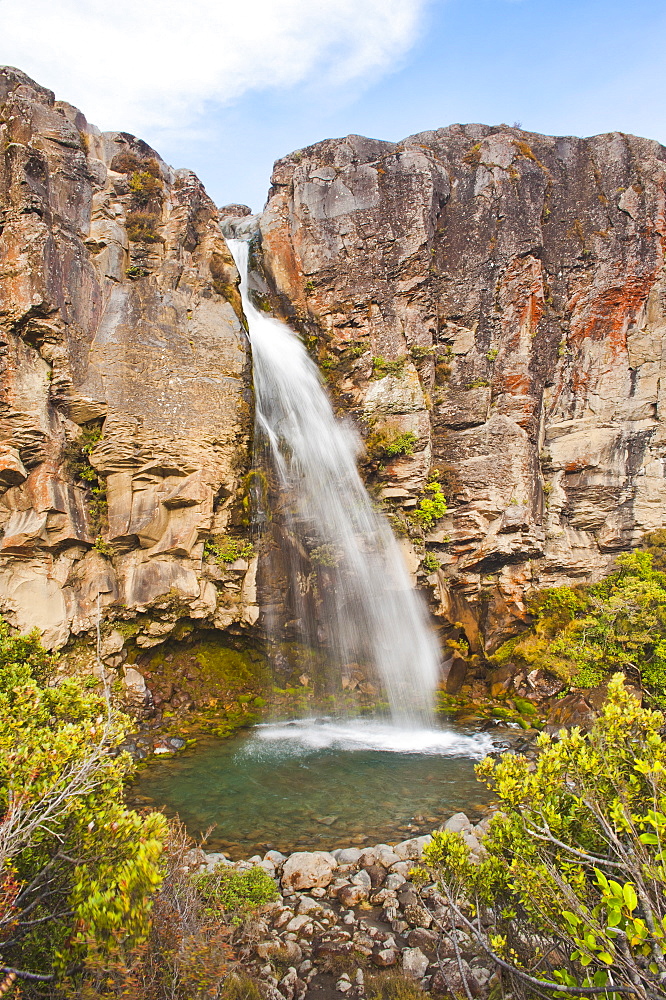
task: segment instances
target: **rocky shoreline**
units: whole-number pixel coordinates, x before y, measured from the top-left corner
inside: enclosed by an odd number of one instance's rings
[[[307,996],[323,996],[325,992],[352,997],[364,998],[366,978],[383,970],[397,971],[431,994],[454,995],[465,991],[464,979],[473,997],[486,997],[494,982],[494,972],[482,958],[464,928],[451,928],[449,913],[435,883],[417,887],[411,875],[432,835],[423,835],[393,845],[379,844],[369,848],[342,848],[332,851],[297,852],[287,855],[275,851],[232,863],[224,854],[192,849],[184,859],[193,872],[212,873],[220,864],[239,871],[256,866],[266,871],[276,882],[279,900],[264,907],[253,921],[240,955],[243,969],[261,983],[266,1000],[302,1000]],[[481,842],[490,821],[490,814],[476,825],[461,811],[451,816],[441,828],[461,833],[474,859],[483,852]]]

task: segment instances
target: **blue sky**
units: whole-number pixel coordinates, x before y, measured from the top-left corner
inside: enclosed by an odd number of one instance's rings
[[[0,0],[0,62],[18,65],[77,106],[102,128],[132,131],[153,144],[169,163],[195,169],[218,204],[240,201],[260,210],[267,192],[272,162],[282,155],[323,138],[358,133],[391,140],[456,122],[521,123],[525,129],[553,134],[592,134],[619,129],[666,142],[666,61],[663,55],[666,21],[665,0],[636,0],[630,5],[612,0],[273,0],[246,0],[239,10],[237,0],[142,0],[117,0],[111,10],[100,0]]]

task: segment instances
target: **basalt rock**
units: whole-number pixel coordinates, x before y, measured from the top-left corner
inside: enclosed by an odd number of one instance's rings
[[[187,170],[173,171],[147,144],[124,133],[100,133],[81,113],[15,69],[0,70],[0,339],[2,397],[0,413],[0,612],[21,631],[37,625],[50,648],[62,647],[72,636],[93,631],[99,615],[105,621],[143,617],[133,639],[140,649],[163,643],[183,618],[211,628],[247,627],[257,619],[253,566],[242,560],[222,568],[204,557],[205,540],[230,528],[248,464],[251,423],[250,365],[237,288],[237,272],[221,232],[218,213],[198,179]],[[106,663],[120,665],[125,634],[103,627]],[[134,669],[124,676],[133,701],[144,699],[144,682]]]
[[[263,276],[272,290],[272,304],[301,329],[322,364],[341,411],[352,415],[368,443],[368,471],[389,511],[416,536],[412,512],[424,494],[428,477],[436,469],[450,510],[424,533],[430,557],[416,573],[443,622],[461,623],[473,648],[492,650],[528,618],[524,595],[530,588],[589,582],[609,571],[616,555],[665,522],[663,390],[666,289],[664,258],[666,227],[666,150],[656,142],[617,133],[585,139],[537,135],[506,126],[456,125],[389,144],[357,136],[321,142],[276,162],[268,204],[260,220]]]

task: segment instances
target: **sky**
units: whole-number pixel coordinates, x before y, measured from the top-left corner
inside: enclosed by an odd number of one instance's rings
[[[619,130],[666,142],[666,60],[663,55],[666,21],[665,0],[435,0],[209,0],[4,0],[0,0],[0,64],[15,65],[77,107],[101,129],[131,132],[151,144],[169,164],[195,170],[218,205],[241,202],[258,211],[263,208],[275,159],[319,140],[355,133],[392,141],[457,122],[520,123],[525,130],[561,135],[588,135]]]

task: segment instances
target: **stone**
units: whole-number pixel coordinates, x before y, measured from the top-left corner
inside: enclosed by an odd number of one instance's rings
[[[444,824],[443,829],[451,832],[458,833],[464,832],[467,833],[471,833],[472,829],[472,823],[464,812],[458,812],[449,818]]]
[[[306,914],[302,914],[293,917],[285,926],[286,932],[294,933],[299,936],[310,937],[315,932],[311,918]]]
[[[373,888],[377,888],[383,884],[387,875],[387,872],[385,867],[378,863],[377,863],[364,870],[370,880],[370,884]]]
[[[351,884],[340,889],[337,895],[339,902],[346,907],[353,907],[369,898],[369,888],[363,885]]]
[[[363,852],[357,848],[347,848],[333,851],[332,853],[339,865],[355,864],[360,858]]]
[[[360,871],[351,877],[351,881],[352,885],[357,885],[369,890],[372,886],[372,881],[371,877],[367,871],[362,868]]]
[[[99,603],[102,623],[143,615],[156,621],[153,604],[188,602],[190,615],[211,629],[225,609],[230,623],[241,625],[257,608],[249,599],[220,602],[201,557],[204,538],[225,531],[229,511],[214,509],[214,498],[236,494],[251,463],[250,354],[241,319],[236,269],[225,242],[216,208],[193,173],[172,171],[150,147],[126,133],[102,133],[19,70],[0,69],[0,116],[4,130],[0,190],[1,242],[0,293],[3,351],[10,357],[1,380],[6,412],[0,419],[0,602],[4,616],[21,632],[37,626],[49,648],[62,648],[73,629],[93,650]],[[150,245],[128,239],[134,196],[121,169],[124,157],[130,172],[148,163],[160,172],[158,240]],[[91,487],[106,488],[108,530],[93,517]],[[146,632],[135,639],[146,650],[163,640]],[[33,156],[39,159],[40,183],[36,187],[29,178]],[[121,646],[101,653],[116,667]],[[22,586],[27,557],[32,558],[29,586]],[[138,700],[129,707],[139,716],[145,707]],[[99,431],[99,441],[85,442],[84,435]],[[87,478],[74,471],[82,462]]]
[[[282,868],[281,883],[284,891],[289,892],[296,890],[311,889],[315,887],[325,887],[329,885],[333,877],[333,872],[337,865],[337,860],[331,855],[325,852],[295,852],[288,857]]]
[[[404,916],[407,923],[413,927],[429,928],[432,923],[432,916],[428,910],[421,904],[411,904],[404,907]]]
[[[447,693],[453,695],[458,694],[465,680],[467,673],[467,662],[464,657],[455,652],[442,664],[441,675]]]
[[[382,968],[391,967],[397,963],[399,953],[396,948],[384,948],[375,953],[372,958],[373,963]]]
[[[395,845],[394,850],[397,855],[404,861],[411,860],[417,860],[421,858],[423,847],[431,841],[433,837],[429,834],[415,837]]]
[[[394,871],[391,871],[387,876],[384,885],[387,890],[394,890],[398,888],[406,882],[406,879],[404,875]]]
[[[415,927],[409,931],[407,941],[410,948],[417,948],[424,952],[434,952],[437,946],[438,938],[438,934],[431,930],[426,929],[422,927]]]
[[[417,947],[407,947],[402,952],[402,967],[405,974],[416,980],[421,980],[425,975],[429,965],[429,960],[423,952]]]
[[[379,865],[388,870],[392,865],[401,860],[400,856],[390,847],[387,845],[380,845],[375,848],[375,865]]]
[[[272,862],[276,868],[280,867],[284,862],[286,860],[286,856],[280,852],[275,850],[270,850],[264,855],[264,859]]]

